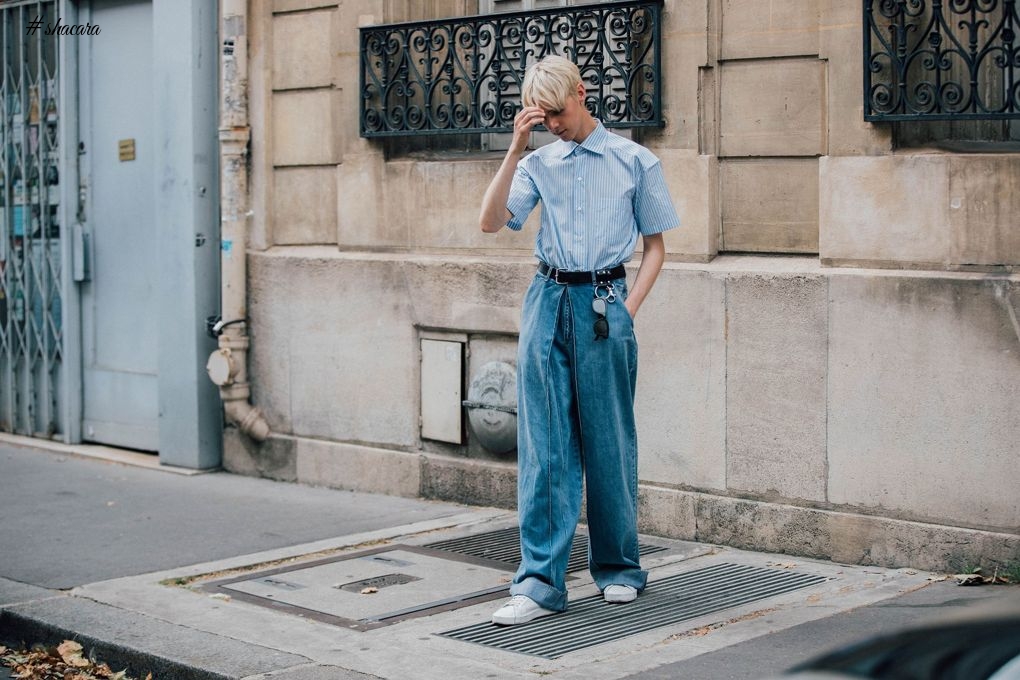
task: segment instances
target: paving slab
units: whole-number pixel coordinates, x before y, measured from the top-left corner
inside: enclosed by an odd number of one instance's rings
[[[377,676],[372,676],[345,669],[337,666],[305,665],[277,672],[250,677],[244,680],[378,680]]]
[[[62,595],[61,591],[43,588],[0,577],[0,607],[16,604],[25,603]]]

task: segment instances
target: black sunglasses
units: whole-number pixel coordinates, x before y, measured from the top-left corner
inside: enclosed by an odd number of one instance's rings
[[[606,299],[597,297],[593,299],[592,308],[597,317],[593,327],[595,335],[595,341],[602,339],[607,339],[609,336],[609,325],[606,316],[607,306]]]

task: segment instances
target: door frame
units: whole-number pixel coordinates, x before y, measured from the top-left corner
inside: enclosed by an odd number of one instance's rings
[[[62,124],[58,134],[61,172],[64,179],[60,184],[60,200],[62,296],[65,303],[62,308],[62,352],[64,382],[61,397],[61,412],[63,424],[63,442],[76,445],[82,441],[83,395],[83,370],[81,304],[81,285],[76,279],[76,271],[84,275],[84,265],[76,268],[74,264],[85,265],[84,239],[75,242],[75,236],[82,236],[81,216],[83,195],[78,152],[82,122],[79,115],[82,86],[80,64],[87,62],[82,57],[79,38],[69,39],[65,36],[58,38],[58,59],[60,74],[58,88],[62,109],[60,113]],[[66,17],[65,23],[76,24],[82,21],[78,3],[71,0],[57,0],[59,17]],[[87,92],[87,71],[85,86]]]

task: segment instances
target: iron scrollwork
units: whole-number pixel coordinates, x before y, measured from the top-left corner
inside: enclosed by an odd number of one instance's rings
[[[869,121],[896,120],[1020,119],[1020,81],[1016,76],[1020,63],[1017,41],[1020,22],[1016,0],[931,0],[930,4],[925,0],[864,0],[864,85],[865,119]]]
[[[661,0],[633,0],[622,2],[431,21],[365,27],[361,29],[361,136],[366,137],[513,131],[513,119],[520,107],[520,88],[525,69],[532,62],[554,52],[577,62],[587,90],[585,106],[608,127],[619,128],[661,126]]]

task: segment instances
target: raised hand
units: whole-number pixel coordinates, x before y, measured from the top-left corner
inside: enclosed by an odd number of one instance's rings
[[[545,111],[541,108],[532,106],[523,108],[515,115],[513,138],[511,148],[519,152],[523,152],[527,146],[532,131],[534,127],[544,122],[546,115]]]

